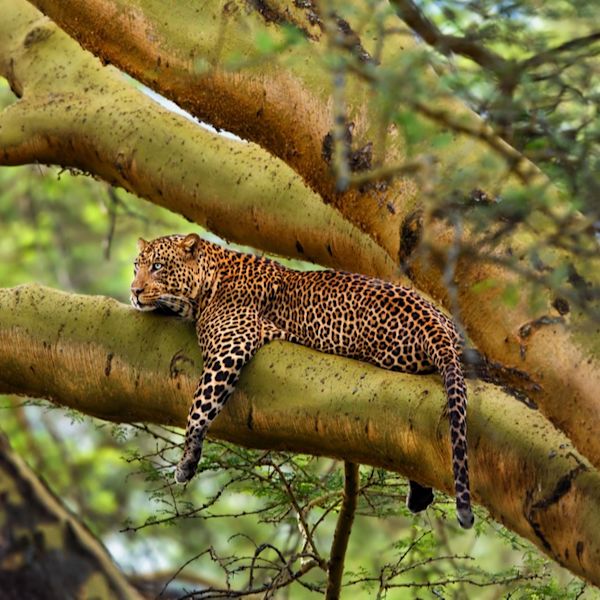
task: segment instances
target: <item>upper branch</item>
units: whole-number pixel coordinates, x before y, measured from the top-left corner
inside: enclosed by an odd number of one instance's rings
[[[327,36],[316,26],[297,44],[289,44],[278,19],[269,19],[264,11],[239,8],[244,3],[204,0],[201,12],[194,2],[180,2],[177,10],[162,18],[162,0],[140,0],[133,8],[128,0],[32,0],[33,4],[50,17],[79,42],[103,60],[114,64],[200,118],[255,142],[290,165],[324,201],[336,207],[345,218],[364,230],[394,258],[402,252],[401,224],[420,202],[420,185],[407,175],[380,186],[354,186],[342,192],[338,190],[326,147],[333,134],[336,103]],[[383,34],[373,23],[368,23],[359,39],[354,32],[347,37],[348,23],[335,19],[348,58],[344,86],[346,129],[353,129],[351,144],[357,173],[385,165],[401,163],[408,151],[401,130],[390,121],[389,103],[406,108],[406,94],[393,94],[391,100],[364,74],[367,70],[376,80],[392,73],[401,78],[401,64],[410,64],[416,43],[409,36],[396,32]],[[438,193],[451,194],[457,156],[467,163],[486,154],[496,154],[500,144],[490,149],[483,138],[474,139],[462,132],[454,134],[451,149],[439,164]],[[463,184],[469,188],[499,189],[507,184],[506,157],[501,153],[495,166],[488,165]],[[459,102],[447,97],[441,100],[445,108],[478,129],[479,117]],[[354,39],[372,55],[381,44],[381,64],[356,57]],[[431,98],[440,91],[437,81],[425,66],[417,77],[431,86]],[[261,36],[270,38],[277,51],[265,57],[254,41]],[[288,1],[285,13],[301,19],[302,9]],[[359,4],[357,10],[372,14],[369,3]],[[444,128],[433,127],[432,138],[443,133]],[[395,15],[387,15],[384,25],[396,20]],[[381,81],[380,88],[390,88]]]
[[[427,43],[443,54],[455,53],[469,58],[481,66],[499,75],[503,74],[511,67],[512,63],[483,45],[474,40],[463,37],[444,34],[422,11],[412,0],[389,0],[402,20],[410,27]]]
[[[102,177],[210,229],[225,238],[286,256],[295,256],[335,267],[357,270],[384,277],[393,274],[393,265],[382,248],[322,201],[289,167],[254,144],[227,139],[165,109],[128,83],[115,69],[103,67],[97,59],[80,49],[77,43],[23,1],[4,8],[0,28],[0,71],[23,98],[0,113],[0,163],[9,165],[42,162],[78,168]]]

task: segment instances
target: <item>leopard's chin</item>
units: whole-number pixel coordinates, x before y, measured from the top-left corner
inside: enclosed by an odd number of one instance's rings
[[[140,311],[145,312],[153,311],[157,309],[157,305],[151,305],[140,302],[138,298],[132,296],[130,300],[131,300],[131,304],[135,309]]]

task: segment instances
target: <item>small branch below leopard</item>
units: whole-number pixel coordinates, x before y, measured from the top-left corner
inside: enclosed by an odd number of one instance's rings
[[[280,467],[275,463],[271,461],[266,461],[262,464],[267,464],[273,468],[277,473],[286,490],[289,500],[297,514],[301,532],[305,540],[305,544],[311,549],[315,559],[321,568],[325,571],[327,570],[326,562],[320,555],[317,548],[309,526],[305,519],[303,511],[299,505],[294,492],[291,486]]]
[[[345,478],[343,499],[332,544],[329,565],[329,574],[326,595],[326,600],[335,600],[339,598],[345,558],[356,509],[360,480],[358,464],[345,461],[344,466]]]

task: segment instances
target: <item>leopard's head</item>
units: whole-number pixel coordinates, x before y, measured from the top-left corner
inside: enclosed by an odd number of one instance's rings
[[[138,242],[139,254],[134,263],[134,277],[131,287],[131,305],[141,311],[152,311],[159,308],[193,320],[196,306],[201,277],[200,259],[202,242],[197,234],[163,236],[149,242],[140,238]]]

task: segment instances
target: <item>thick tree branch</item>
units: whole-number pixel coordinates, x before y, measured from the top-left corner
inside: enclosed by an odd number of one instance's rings
[[[452,489],[450,449],[443,388],[437,376],[415,376],[393,373],[351,360],[330,356],[287,343],[275,342],[262,349],[244,371],[237,392],[212,427],[210,435],[251,447],[288,450],[326,456],[387,468],[448,492]],[[201,365],[194,332],[187,324],[165,317],[140,313],[107,298],[70,295],[37,286],[0,290],[0,388],[46,399],[112,421],[146,421],[183,426]],[[576,574],[600,585],[600,475],[545,418],[491,385],[476,383],[469,385],[469,435],[471,472],[475,500],[488,507],[493,517],[526,538]]]
[[[359,465],[346,461],[344,465],[344,493],[333,539],[329,561],[328,578],[326,593],[326,600],[338,600],[340,596],[341,586],[344,569],[345,558],[356,509],[360,484]]]
[[[131,86],[114,69],[105,67],[24,1],[20,10],[12,7],[4,12],[0,25],[0,71],[23,97],[0,114],[0,163],[9,165],[42,162],[77,168],[94,174],[174,211],[228,239],[262,248],[278,254],[297,257],[340,268],[355,269],[390,277],[394,271],[393,263],[381,248],[329,206],[286,165],[255,145],[226,139],[164,109]]]
[[[206,0],[200,12],[193,0],[182,0],[167,19],[159,18],[163,4],[160,0],[140,0],[133,8],[129,0],[94,0],[84,3],[73,0],[33,0],[34,4],[94,54],[122,69],[174,101],[199,118],[254,141],[288,163],[327,202],[332,204],[351,222],[363,229],[394,257],[401,251],[400,231],[403,219],[414,210],[420,199],[417,185],[409,179],[394,181],[384,190],[361,192],[355,188],[339,194],[332,171],[322,155],[324,141],[333,128],[333,83],[326,58],[328,51],[327,37],[317,28],[310,39],[299,45],[285,46],[285,36],[276,22],[259,10],[242,10],[239,4],[220,0]],[[395,127],[390,127],[382,103],[374,102],[371,84],[358,69],[346,73],[345,99],[347,121],[354,124],[353,143],[358,149],[372,143],[372,166],[401,163],[406,155],[405,141]],[[466,161],[474,161],[487,152],[485,142],[465,135],[455,135],[448,154],[440,164],[440,194],[449,193],[456,168],[454,157],[459,156]],[[390,34],[383,47],[380,66],[391,69],[414,51],[415,43],[406,35]],[[495,166],[480,170],[473,180],[465,184],[468,188],[499,189],[507,184],[504,158],[500,155]],[[446,97],[445,108],[461,117],[477,129],[480,119],[459,102]],[[267,61],[254,41],[261,35],[269,36],[282,49]],[[376,29],[367,27],[361,39],[368,51],[378,43]],[[285,5],[285,13],[304,19],[301,10],[290,1]],[[432,97],[436,96],[437,81],[424,70],[423,76],[431,82]],[[373,11],[366,3],[357,6],[358,10]],[[386,134],[384,143],[380,143],[382,129]],[[397,19],[390,15],[390,25]]]
[[[20,600],[26,598],[43,598],[49,600],[60,600],[66,598],[96,598],[100,600],[141,600],[141,596],[133,588],[112,561],[106,550],[78,519],[68,511],[44,484],[11,449],[4,435],[0,434],[0,596],[5,600]]]

